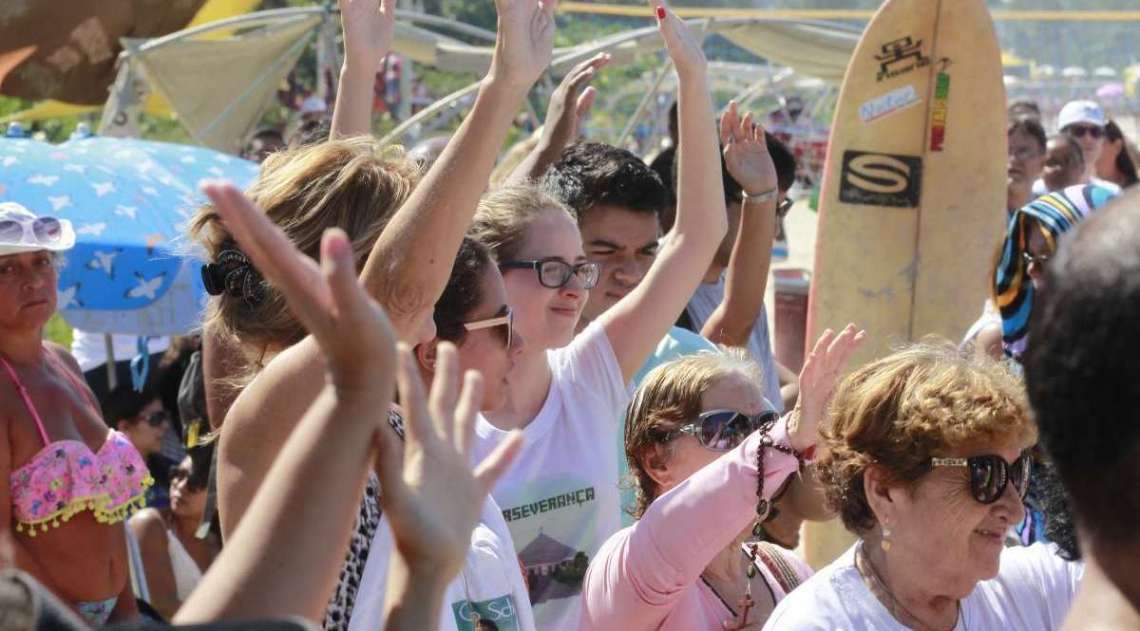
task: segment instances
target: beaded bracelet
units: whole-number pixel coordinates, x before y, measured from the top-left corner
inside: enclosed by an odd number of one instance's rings
[[[771,511],[773,502],[763,498],[763,490],[765,477],[764,470],[764,450],[770,448],[793,457],[797,460],[798,467],[802,468],[804,461],[802,455],[790,447],[778,444],[771,438],[770,432],[775,423],[775,419],[758,428],[760,437],[756,452],[758,473],[756,519],[752,532],[753,537],[759,537],[763,534],[762,525]],[[750,563],[748,566],[747,575],[749,579],[753,578],[756,574],[755,564]]]

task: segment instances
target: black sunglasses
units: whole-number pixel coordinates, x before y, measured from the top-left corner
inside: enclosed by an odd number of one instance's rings
[[[1091,125],[1071,125],[1064,130],[1066,133],[1079,138],[1089,134],[1092,138],[1099,138],[1103,136],[1104,132],[1103,128]]]
[[[1020,499],[1024,499],[1028,490],[1028,485],[1031,474],[1031,456],[1027,453],[1023,453],[1011,464],[1006,462],[1000,455],[985,455],[966,458],[931,458],[931,468],[942,467],[967,467],[970,475],[969,486],[974,499],[983,504],[991,504],[1000,498],[1008,485],[1012,484]]]
[[[771,409],[756,415],[748,415],[732,410],[714,410],[700,414],[695,422],[689,423],[665,434],[661,442],[668,442],[682,435],[693,435],[701,446],[716,451],[727,451],[739,445],[748,436],[759,429],[775,423],[779,418],[779,414]]]
[[[169,420],[169,414],[164,410],[160,410],[150,414],[143,418],[150,426],[157,428],[161,426]]]
[[[517,260],[500,263],[500,269],[534,269],[542,286],[553,289],[559,289],[565,286],[573,276],[577,275],[586,290],[594,288],[598,281],[600,273],[600,265],[595,262],[587,262],[571,264],[557,258],[548,258],[536,260]]]
[[[170,484],[172,485],[180,481],[185,481],[187,490],[191,492],[198,492],[206,489],[206,483],[203,481],[196,481],[190,474],[190,472],[180,466],[172,466],[169,474]]]

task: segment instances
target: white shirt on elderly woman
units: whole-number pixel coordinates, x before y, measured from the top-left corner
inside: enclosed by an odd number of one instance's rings
[[[961,611],[954,631],[1000,630],[1005,631],[1046,631],[1060,629],[1077,591],[1084,572],[1084,563],[1065,561],[1056,555],[1054,547],[1035,543],[1033,546],[1008,548],[1002,551],[998,576],[979,583],[961,603]],[[907,631],[867,587],[854,563],[856,544],[838,559],[820,571],[781,601],[764,627],[764,631],[822,631],[874,629],[878,631]]]

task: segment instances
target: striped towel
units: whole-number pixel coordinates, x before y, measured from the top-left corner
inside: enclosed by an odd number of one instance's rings
[[[1027,266],[1022,256],[1027,248],[1029,229],[1036,225],[1043,229],[1047,244],[1055,250],[1058,237],[1068,231],[1092,211],[1102,206],[1116,195],[1112,190],[1093,185],[1077,185],[1042,196],[1014,212],[1010,219],[1000,261],[995,272],[995,298],[1002,318],[1003,348],[1007,356],[1019,359],[1026,346],[1029,322],[1033,302],[1034,288],[1027,275]]]

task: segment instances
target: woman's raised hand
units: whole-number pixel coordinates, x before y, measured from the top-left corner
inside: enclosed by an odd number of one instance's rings
[[[364,291],[358,282],[350,244],[344,232],[338,229],[327,229],[322,240],[320,265],[300,252],[282,231],[250,200],[230,183],[207,183],[202,188],[242,250],[265,279],[273,284],[282,292],[292,312],[318,342],[327,361],[332,383],[340,393],[390,401],[395,377],[395,335],[383,310]]]
[[[788,430],[792,447],[801,452],[815,445],[820,437],[819,429],[825,415],[827,406],[851,356],[861,345],[866,336],[865,331],[857,329],[854,324],[849,324],[837,335],[830,329],[825,330],[806,359],[800,374],[800,393],[797,404],[791,415]]]
[[[666,50],[673,63],[678,75],[682,80],[705,75],[707,71],[707,60],[702,49],[702,40],[691,31],[685,23],[660,0],[650,0],[657,17],[659,30],[664,40]]]
[[[472,470],[470,455],[475,415],[481,402],[483,390],[481,375],[471,370],[460,378],[457,350],[451,343],[440,343],[438,349],[436,369],[430,393],[426,397],[413,355],[405,345],[400,345],[398,381],[400,399],[405,413],[405,440],[403,445],[381,451],[378,458],[383,512],[391,522],[396,545],[406,564],[414,571],[448,580],[460,569],[470,546],[471,533],[488,493],[516,456],[522,444],[522,434],[514,431],[486,458]]]
[[[549,66],[552,59],[555,24],[554,15],[558,0],[495,0],[498,17],[498,33],[489,77],[493,80],[504,80],[511,84],[529,89]]]
[[[359,65],[373,73],[377,71],[382,60],[390,50],[394,35],[396,4],[395,0],[338,0],[344,39],[345,61],[347,65]]]

